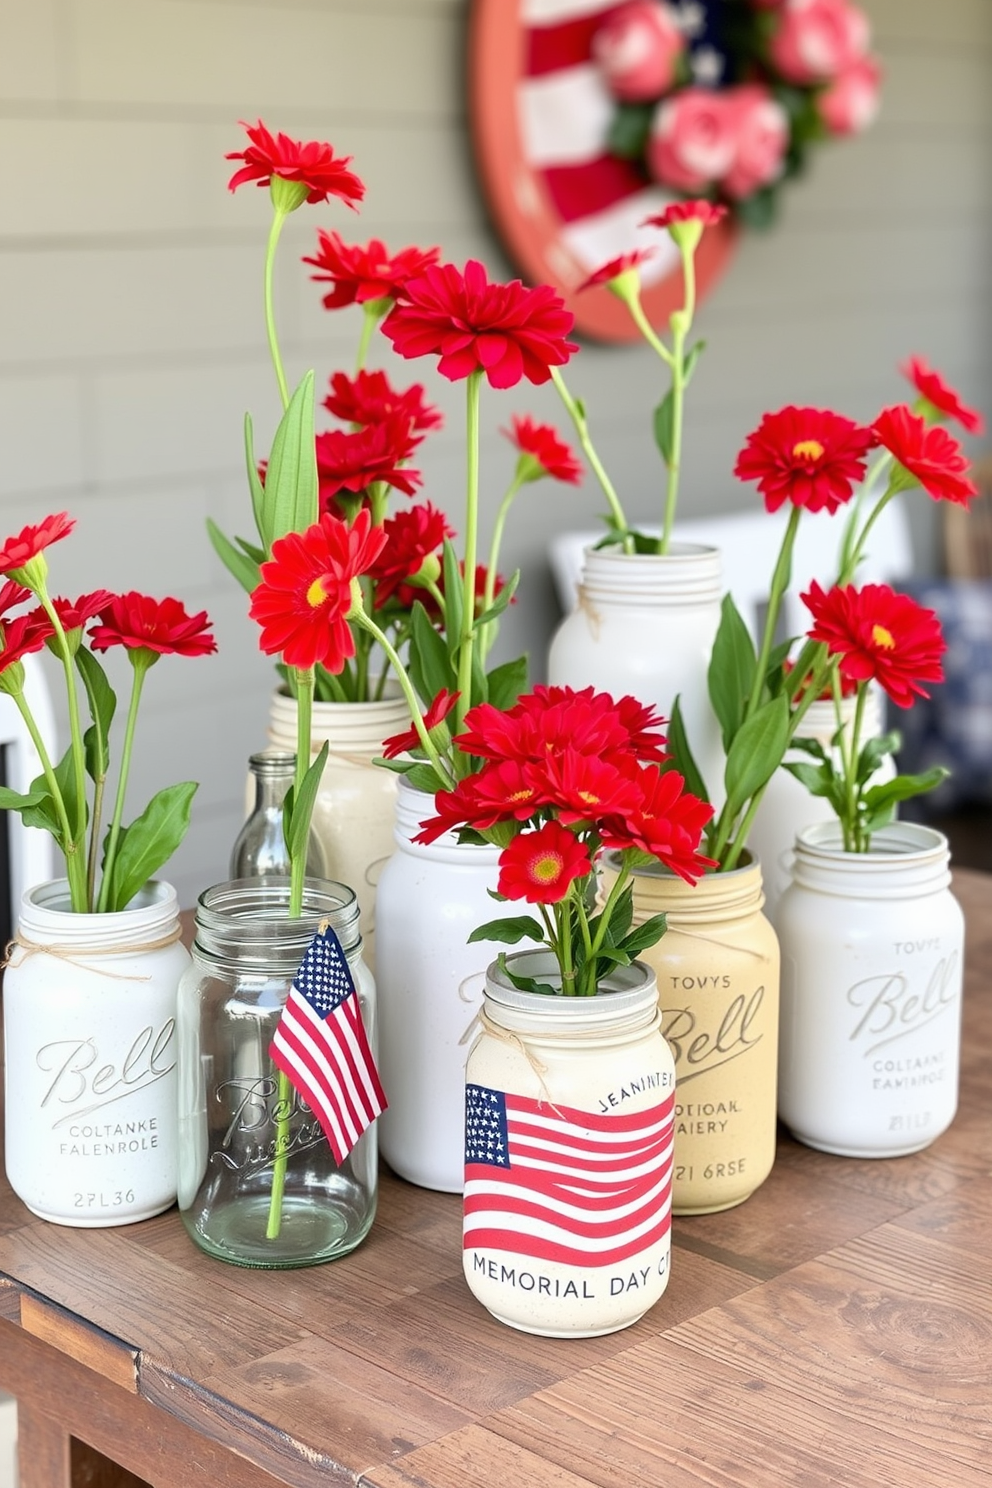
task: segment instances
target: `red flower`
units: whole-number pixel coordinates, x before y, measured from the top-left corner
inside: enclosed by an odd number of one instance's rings
[[[825,509],[832,513],[852,496],[854,484],[864,477],[867,452],[879,442],[875,431],[827,410],[789,406],[775,413],[765,414],[758,428],[749,435],[745,446],[738,456],[734,472],[741,480],[756,480],[769,512],[777,511],[786,500],[814,512]]]
[[[406,582],[420,570],[426,558],[438,552],[445,538],[454,535],[444,514],[426,501],[387,518],[383,525],[386,540],[381,552],[367,571],[375,583],[375,608],[380,609],[395,595],[406,609],[424,592]]]
[[[965,474],[969,466],[958,442],[940,426],[928,426],[924,418],[916,415],[904,404],[884,409],[872,427],[879,441],[930,496],[937,500],[947,500],[964,505],[977,493],[977,487]]]
[[[655,250],[651,248],[639,249],[617,256],[601,266],[576,287],[578,292],[596,286],[607,286],[617,279],[635,269],[639,268],[640,264],[653,257]]]
[[[688,221],[699,221],[706,227],[716,225],[728,215],[728,207],[703,199],[690,199],[672,203],[662,212],[646,219],[641,225],[669,229],[673,224]]]
[[[9,538],[0,549],[0,574],[21,570],[33,558],[53,543],[69,535],[74,527],[76,521],[65,513],[60,513],[47,517],[41,524],[25,526],[18,536]]]
[[[854,696],[857,690],[857,683],[852,677],[840,676],[841,696],[846,697]],[[794,706],[802,701],[809,688],[812,676],[810,671],[799,685],[792,700]],[[833,688],[828,685],[820,691],[817,697],[817,701],[831,701],[833,697]],[[788,658],[783,664],[783,671],[788,676],[794,671],[795,662]]]
[[[331,379],[331,390],[322,405],[335,416],[349,423],[363,426],[378,423],[394,417],[407,420],[412,431],[419,433],[443,426],[443,416],[439,410],[424,401],[424,390],[421,384],[414,384],[402,392],[392,389],[385,372],[360,370],[353,379],[343,372],[335,373]]]
[[[699,798],[684,791],[684,778],[674,771],[665,773],[646,767],[638,777],[642,792],[640,803],[634,810],[611,818],[602,824],[601,835],[605,846],[621,850],[635,848],[653,855],[686,882],[694,884],[708,868],[717,867],[716,862],[701,855],[697,851],[703,829],[713,814],[713,808]]]
[[[532,903],[553,904],[565,899],[574,880],[586,877],[593,869],[586,847],[565,827],[556,821],[549,821],[534,831],[519,833],[500,854],[497,892],[509,899],[522,899]]]
[[[243,167],[232,176],[228,184],[232,192],[245,182],[256,181],[259,186],[269,185],[272,176],[304,185],[307,189],[307,202],[317,203],[336,196],[350,206],[364,197],[365,188],[358,176],[347,169],[352,157],[335,157],[330,144],[315,142],[298,142],[281,133],[274,137],[261,121],[253,127],[241,121],[251,143],[241,152],[229,152],[224,158],[244,161]]]
[[[664,737],[649,731],[661,720],[649,709],[626,697],[618,704],[608,694],[595,692],[591,686],[579,691],[566,687],[538,685],[508,710],[499,710],[486,702],[468,710],[458,744],[462,751],[479,757],[529,759],[540,764],[567,750],[601,757],[623,752],[639,760],[664,758]]]
[[[39,651],[53,633],[53,627],[44,611],[36,611],[0,621],[0,674],[4,673],[27,654]]]
[[[401,299],[392,309],[381,327],[398,354],[409,359],[431,353],[439,356],[438,371],[451,381],[462,379],[477,371],[484,371],[491,386],[498,388],[514,387],[524,376],[535,385],[549,381],[551,367],[564,365],[578,346],[565,339],[575,321],[561,297],[547,284],[527,289],[518,279],[505,284],[489,283],[483,264],[470,259],[462,273],[452,264],[430,266],[423,274],[407,282]]]
[[[383,481],[409,495],[413,494],[421,483],[420,471],[403,465],[415,448],[407,421],[396,416],[352,432],[329,430],[316,435],[316,459],[321,501],[323,510],[338,492],[361,493],[376,481]]]
[[[860,683],[876,679],[897,706],[909,707],[917,696],[930,696],[919,683],[942,681],[943,671],[940,659],[946,648],[936,613],[919,605],[916,601],[881,584],[867,584],[861,588],[837,586],[825,593],[814,580],[809,591],[801,596],[814,618],[809,639],[826,643],[830,652],[839,656],[839,673]]]
[[[583,467],[568,444],[561,440],[553,426],[535,423],[529,416],[520,417],[513,415],[512,420],[512,430],[501,431],[518,449],[522,455],[530,456],[539,468],[524,479],[536,479],[545,474],[566,483],[579,484],[583,477]]]
[[[73,601],[58,597],[53,599],[52,603],[66,632],[82,628],[92,619],[113,603],[114,595],[107,590],[99,590],[84,595]]]
[[[913,384],[918,392],[940,415],[957,420],[967,432],[977,435],[984,433],[985,425],[983,417],[979,411],[964,404],[956,390],[947,384],[939,372],[930,368],[923,357],[912,356],[899,369]]]
[[[442,688],[430,704],[423,716],[423,722],[428,732],[444,721],[457,703],[460,693],[448,691]],[[383,741],[382,754],[384,758],[391,759],[420,747],[420,739],[415,727],[390,737]]]
[[[216,652],[216,642],[209,630],[210,622],[205,610],[190,617],[181,601],[171,597],[159,601],[134,591],[113,597],[99,610],[100,622],[90,633],[90,643],[93,650],[101,652],[120,644],[130,651],[197,656]]]
[[[635,763],[624,771],[611,759],[567,749],[560,753],[550,755],[540,768],[549,799],[560,821],[567,826],[582,823],[594,824],[607,816],[624,815],[636,809],[643,796],[637,780],[642,768]]]
[[[355,652],[354,640],[346,618],[353,603],[352,581],[372,564],[386,539],[381,528],[372,528],[368,510],[361,510],[350,528],[344,521],[326,512],[303,534],[292,532],[272,543],[272,559],[260,566],[261,582],[251,595],[250,616],[261,624],[260,648],[267,654],[281,653],[286,666],[309,668],[320,663],[336,674]]]
[[[31,591],[22,585],[13,580],[6,580],[0,587],[0,617],[6,615],[8,611],[31,597]]]
[[[437,263],[441,253],[437,247],[425,251],[411,246],[390,257],[383,242],[373,237],[366,248],[346,244],[337,232],[320,231],[317,257],[304,257],[302,261],[323,271],[310,276],[315,281],[332,283],[333,289],[323,300],[324,308],[333,309],[356,303],[362,304],[379,299],[395,299],[410,278],[423,273],[426,268]]]

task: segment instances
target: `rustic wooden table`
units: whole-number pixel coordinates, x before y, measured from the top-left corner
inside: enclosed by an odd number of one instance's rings
[[[559,1342],[522,1335],[490,1320],[468,1292],[461,1277],[459,1201],[384,1177],[374,1232],[353,1256],[311,1271],[260,1273],[213,1262],[190,1245],[176,1213],[118,1230],[73,1230],[40,1222],[0,1188],[0,1385],[18,1396],[22,1488],[211,1482],[218,1488],[359,1483],[366,1488],[632,1488],[761,1488],[765,1485],[842,1488],[988,1488],[992,1478],[992,1148],[992,986],[992,877],[960,871],[955,880],[968,928],[961,1109],[950,1131],[919,1156],[872,1162],[829,1158],[782,1138],[772,1178],[745,1205],[724,1214],[676,1221],[671,1285],[664,1299],[636,1327],[601,1339]]]

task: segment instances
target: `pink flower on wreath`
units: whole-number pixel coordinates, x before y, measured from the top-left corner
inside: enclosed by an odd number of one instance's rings
[[[677,64],[685,49],[683,36],[666,9],[652,0],[631,0],[609,14],[592,36],[592,57],[599,67],[612,94],[622,102],[642,102],[657,99],[672,87],[677,77]]]
[[[782,172],[789,139],[789,121],[784,109],[763,84],[747,84],[727,91],[728,105],[731,109],[735,138],[733,157],[729,168],[719,179],[720,188],[731,199],[740,200],[778,179]]]
[[[875,57],[866,56],[855,61],[816,95],[815,105],[821,120],[831,134],[842,136],[860,133],[873,122],[879,112],[881,69]]]
[[[784,79],[801,86],[809,86],[835,79],[864,55],[869,45],[869,24],[864,12],[847,0],[787,0],[781,9],[779,24],[772,38],[769,50],[772,63]]]
[[[661,103],[654,116],[647,148],[647,165],[655,181],[679,191],[696,194],[723,179],[733,165],[738,137],[738,123],[734,109],[725,92],[692,86],[682,89]]]

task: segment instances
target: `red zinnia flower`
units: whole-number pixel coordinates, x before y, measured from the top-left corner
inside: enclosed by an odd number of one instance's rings
[[[970,466],[958,443],[942,426],[928,426],[924,418],[914,414],[905,404],[884,409],[872,426],[879,441],[930,496],[937,500],[947,500],[964,505],[977,493],[977,486],[964,474]]]
[[[386,540],[382,528],[373,528],[368,510],[361,510],[351,527],[328,512],[302,534],[291,532],[272,543],[272,559],[260,566],[261,583],[251,594],[250,614],[261,626],[260,648],[267,654],[281,653],[286,665],[305,669],[320,663],[336,674],[355,652],[354,640],[346,618],[353,604],[352,581],[369,568]]]
[[[0,621],[0,674],[4,673],[27,654],[39,651],[53,633],[52,625],[44,611],[36,611]]]
[[[556,821],[549,821],[535,831],[519,833],[502,852],[499,859],[498,893],[509,899],[523,899],[531,903],[551,904],[565,899],[573,881],[586,877],[593,869],[587,849],[568,829]]]
[[[383,241],[372,238],[366,247],[346,244],[337,232],[320,231],[317,257],[304,257],[302,261],[322,271],[311,276],[314,281],[331,283],[335,288],[323,299],[324,307],[330,309],[387,298],[395,299],[409,279],[424,272],[426,268],[437,263],[440,256],[440,248],[424,250],[411,246],[390,257]]]
[[[317,468],[321,501],[323,508],[340,491],[360,493],[379,480],[409,495],[413,494],[421,483],[420,471],[403,465],[415,448],[407,421],[395,416],[382,422],[351,432],[331,430],[318,434],[315,439]]]
[[[447,718],[460,696],[460,692],[451,692],[442,688],[430,704],[423,716],[423,721],[428,733]],[[389,759],[420,747],[420,739],[415,727],[385,739],[382,744],[382,754],[384,758]]]
[[[563,824],[594,823],[608,816],[618,815],[623,816],[637,808],[643,796],[637,780],[642,768],[633,761],[626,771],[621,769],[611,759],[567,749],[560,753],[549,756],[540,768],[542,777],[546,780],[549,803],[556,808],[558,818]]]
[[[801,596],[814,618],[809,639],[825,642],[832,654],[838,654],[840,674],[861,683],[876,679],[898,707],[909,707],[917,696],[930,696],[919,683],[944,680],[940,658],[946,649],[936,613],[919,605],[916,601],[881,584],[865,584],[861,589],[837,586],[825,593],[814,580],[809,591]]]
[[[583,467],[568,444],[561,440],[553,426],[537,423],[528,416],[519,417],[514,415],[512,419],[512,430],[500,431],[516,446],[523,456],[529,456],[538,468],[530,475],[525,475],[524,479],[538,479],[544,474],[567,483],[579,484],[583,477]]]
[[[0,587],[0,617],[6,615],[9,610],[22,603],[31,597],[31,591],[22,585],[13,580],[6,580]]]
[[[700,221],[704,227],[716,225],[728,215],[728,208],[724,205],[716,204],[705,199],[692,199],[672,203],[662,212],[645,219],[641,226],[652,226],[668,229],[672,224],[687,221]]]
[[[920,395],[941,415],[957,420],[967,432],[977,435],[984,433],[985,424],[983,417],[979,411],[964,404],[956,390],[946,383],[938,371],[930,368],[923,357],[912,356],[899,369],[913,384]]]
[[[335,416],[351,424],[364,425],[375,424],[394,417],[407,420],[412,431],[418,433],[441,427],[444,420],[440,410],[424,401],[424,387],[415,383],[402,392],[393,389],[385,372],[360,370],[353,379],[343,372],[337,372],[331,378],[331,391],[322,405]]]
[[[307,189],[306,201],[316,204],[334,195],[350,206],[364,197],[365,187],[357,175],[347,169],[352,157],[335,157],[329,144],[317,142],[297,142],[281,132],[274,137],[260,120],[254,127],[241,121],[251,142],[244,151],[226,153],[226,159],[244,161],[243,167],[232,176],[228,184],[232,192],[245,182],[256,181],[259,186],[269,185],[272,176],[303,184]]]
[[[0,550],[0,574],[19,571],[32,559],[54,542],[69,535],[74,528],[75,520],[63,512],[47,517],[41,524],[25,526],[18,536],[7,539]]]
[[[638,269],[641,264],[654,256],[655,250],[651,248],[643,248],[619,255],[601,266],[577,286],[577,292],[596,286],[607,286],[632,270]]]
[[[547,284],[528,289],[518,279],[505,284],[489,283],[483,264],[470,259],[463,273],[451,264],[429,266],[422,275],[408,281],[399,300],[381,326],[398,354],[409,359],[431,353],[439,356],[438,371],[449,380],[460,380],[481,369],[493,388],[511,388],[524,377],[536,385],[550,380],[550,367],[564,365],[578,346],[565,339],[575,321],[561,297]]]
[[[637,777],[643,794],[635,810],[612,818],[603,824],[601,835],[605,846],[621,850],[635,848],[653,855],[686,882],[694,884],[703,873],[718,864],[697,852],[703,829],[714,813],[712,806],[684,790],[684,778],[675,771],[664,773],[648,767]]]
[[[756,480],[769,512],[777,511],[786,500],[814,512],[825,509],[832,513],[852,496],[854,484],[864,478],[867,452],[879,442],[876,432],[828,410],[790,406],[764,416],[738,456],[734,472],[741,480]]]
[[[52,603],[66,632],[81,628],[113,602],[115,596],[107,590],[100,590],[80,596],[75,602],[59,597],[53,599]]]
[[[406,582],[420,570],[426,558],[439,552],[445,538],[454,535],[444,514],[426,501],[387,518],[383,525],[386,540],[381,552],[367,571],[375,583],[375,608],[379,609],[395,595],[404,606],[409,607],[424,591]]]
[[[100,623],[89,633],[92,650],[103,651],[120,644],[130,651],[197,656],[213,653],[217,649],[206,610],[190,616],[181,601],[170,596],[160,601],[133,590],[122,595],[110,597],[110,602],[99,609]]]

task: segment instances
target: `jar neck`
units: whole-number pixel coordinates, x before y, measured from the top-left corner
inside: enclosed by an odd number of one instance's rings
[[[379,701],[364,703],[313,703],[311,720],[311,749],[315,754],[326,741],[332,754],[363,756],[370,760],[380,754],[383,740],[410,727],[409,707],[396,685],[386,683],[386,697]],[[278,748],[296,750],[297,706],[295,698],[277,691],[271,699],[268,729],[268,740]]]
[[[255,811],[275,810],[282,807],[286,794],[295,777],[295,753],[274,749],[249,756],[249,765],[255,784]]]
[[[869,853],[845,852],[839,824],[826,821],[803,829],[796,841],[792,872],[795,885],[846,898],[887,900],[918,897],[941,892],[950,886],[949,849],[946,837],[937,830],[914,823],[897,822],[873,834]]]
[[[585,551],[580,584],[583,596],[598,603],[628,606],[650,605],[676,608],[720,602],[722,588],[722,568],[719,549],[695,544],[675,543],[667,555],[626,554],[609,549]]]
[[[77,913],[72,911],[68,883],[63,878],[34,886],[23,895],[17,926],[26,940],[36,943],[96,949],[111,949],[144,943],[153,944],[169,936],[177,929],[179,921],[179,904],[174,887],[163,881],[149,881],[124,910],[107,913]]]
[[[194,953],[202,959],[246,969],[293,974],[322,923],[326,921],[334,931],[348,957],[357,955],[361,947],[358,904],[354,891],[345,885],[322,879],[305,879],[302,912],[298,918],[289,918],[290,878],[274,878],[233,880],[210,887],[199,896],[195,916]]]
[[[423,822],[434,817],[436,813],[433,795],[410,788],[401,778],[398,785],[394,821],[394,836],[401,850],[415,856],[438,861],[463,863],[472,862],[485,866],[496,865],[501,850],[495,846],[459,843],[455,832],[445,832],[435,842],[428,844],[418,843],[413,840],[421,831]]]
[[[829,744],[837,730],[837,712],[832,699],[818,699],[810,705],[796,732],[797,737],[815,739],[825,746]],[[881,734],[883,721],[880,700],[876,689],[869,688],[865,697],[861,732],[862,742]],[[854,720],[857,700],[854,696],[841,699],[840,716],[842,726],[849,727]]]
[[[634,922],[638,924],[659,913],[665,913],[670,926],[710,923],[725,923],[749,918],[761,912],[765,901],[760,865],[754,860],[730,871],[706,873],[693,887],[660,866],[656,869],[636,869],[632,875]],[[604,881],[608,884],[615,881],[618,872],[615,855],[606,854],[604,860]]]
[[[498,961],[487,968],[484,1004],[486,1019],[498,1029],[556,1039],[587,1039],[594,1036],[614,1036],[638,1033],[651,1026],[657,1015],[657,981],[654,971],[644,963],[638,962],[617,969],[602,981],[596,997],[552,995],[522,991],[514,985]],[[554,985],[561,985],[556,959],[550,951],[538,949],[511,953],[506,960],[514,975],[529,977]]]

